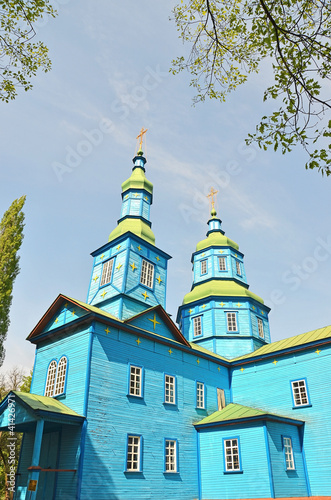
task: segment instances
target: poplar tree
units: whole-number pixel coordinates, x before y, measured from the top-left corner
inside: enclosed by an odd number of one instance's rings
[[[19,272],[19,258],[18,254],[23,238],[24,214],[22,210],[25,202],[26,197],[22,196],[14,201],[4,215],[0,223],[0,367],[4,361],[5,350],[3,345],[6,337],[10,322],[9,312],[12,301],[12,292],[14,282]]]

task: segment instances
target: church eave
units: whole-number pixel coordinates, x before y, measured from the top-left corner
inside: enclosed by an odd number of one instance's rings
[[[108,242],[91,253],[91,255],[94,257],[100,254],[99,253],[107,251],[110,248],[120,243],[129,237],[133,239],[137,244],[141,243],[140,237],[130,231],[126,231],[128,232],[122,234],[112,241]],[[145,240],[144,240],[143,244],[147,246],[151,251],[156,252],[165,259],[168,260],[172,258],[171,256],[160,249],[156,246],[151,244]]]

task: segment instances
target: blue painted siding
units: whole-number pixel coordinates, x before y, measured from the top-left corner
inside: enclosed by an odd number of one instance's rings
[[[89,474],[102,482],[103,488],[98,491],[98,499],[105,500],[118,497],[122,500],[137,498],[155,500],[155,490],[159,499],[179,498],[190,500],[198,495],[196,449],[196,432],[192,424],[207,414],[207,410],[196,410],[196,390],[195,381],[198,379],[205,383],[208,412],[215,411],[217,407],[216,386],[224,388],[229,398],[229,390],[227,372],[223,367],[218,371],[218,365],[203,359],[198,363],[196,353],[190,355],[172,347],[170,354],[169,347],[143,338],[137,344],[137,336],[124,332],[112,331],[109,335],[105,334],[102,325],[97,324],[93,343],[90,394],[88,408],[89,419],[84,464],[83,490],[86,491]],[[143,474],[125,473],[125,449],[127,432],[143,436]],[[127,397],[127,376],[128,362],[144,367],[144,399]],[[170,438],[178,440],[179,458],[179,473],[172,476],[164,475],[164,438],[169,437],[170,426],[172,430]],[[173,374],[177,382],[177,405],[164,405],[164,373]],[[122,412],[125,407],[125,418]]]
[[[329,420],[329,404],[331,396],[331,389],[327,379],[323,376],[329,372],[329,356],[331,352],[330,347],[323,347],[318,355],[315,348],[309,351],[281,357],[276,356],[270,360],[247,365],[243,365],[244,371],[240,371],[239,367],[234,371],[232,380],[233,400],[240,404],[260,408],[276,413],[305,421],[305,428],[303,445],[306,457],[308,474],[311,487],[312,496],[327,495],[331,490],[331,477],[329,471],[329,450],[331,446],[331,430],[326,424]],[[290,380],[300,379],[306,377],[312,407],[293,408]],[[272,361],[278,361],[276,365]]]
[[[273,479],[275,498],[307,496],[307,491],[301,446],[299,435],[298,428],[292,425],[285,424],[281,424],[274,422],[267,422],[267,429]],[[291,437],[294,457],[295,470],[286,470],[285,465],[282,438],[283,435]]]
[[[32,390],[34,394],[44,395],[45,385],[48,366],[51,359],[55,359],[59,360],[62,355],[66,355],[69,363],[68,366],[66,394],[58,397],[63,403],[81,415],[83,414],[84,400],[83,396],[85,384],[85,376],[87,368],[87,359],[89,336],[88,329],[75,331],[75,333],[69,334],[50,343],[46,343],[38,347],[38,354],[35,369],[35,373]]]
[[[27,470],[31,465],[32,457],[32,453],[34,441],[34,433],[25,433],[23,438],[22,445],[20,453],[20,458],[17,479],[16,487],[16,491],[14,496],[14,500],[25,500],[26,496],[27,489],[28,479],[29,474]]]
[[[255,423],[250,426],[232,426],[204,429],[199,431],[200,437],[202,500],[257,498],[266,498],[270,497],[270,485],[268,473],[267,453],[266,452],[263,426],[259,423]],[[225,469],[223,447],[223,438],[228,439],[238,435],[240,439],[240,445],[242,473],[224,473]]]

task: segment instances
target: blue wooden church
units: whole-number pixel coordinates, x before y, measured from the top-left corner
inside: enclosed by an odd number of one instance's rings
[[[119,219],[107,242],[92,253],[93,261],[86,302],[63,295],[57,297],[27,338],[36,348],[31,394],[12,392],[2,401],[0,409],[0,429],[24,433],[16,479],[14,499],[19,500],[96,500],[203,500],[314,497],[322,498],[331,495],[331,461],[330,389],[329,385],[331,326],[323,328],[271,344],[268,317],[269,309],[258,295],[250,291],[246,276],[243,254],[235,242],[225,235],[213,203],[206,238],[198,243],[192,255],[193,283],[178,310],[177,325],[166,312],[166,295],[168,254],[156,246],[150,220],[150,209],[153,199],[153,185],[145,176],[146,160],[140,148],[134,159],[131,176],[122,184],[122,205]]]

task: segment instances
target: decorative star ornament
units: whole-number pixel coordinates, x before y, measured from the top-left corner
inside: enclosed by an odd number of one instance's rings
[[[155,328],[156,324],[162,324],[156,320],[156,315],[154,312],[154,317],[153,319],[147,318],[147,319],[153,323],[154,330],[155,332]]]
[[[134,270],[137,269],[137,267],[136,267],[134,262],[131,264],[130,265],[132,269],[132,271],[136,271]]]
[[[141,294],[144,296],[146,302],[147,297],[148,298],[150,297],[148,296],[146,290],[145,292]]]

